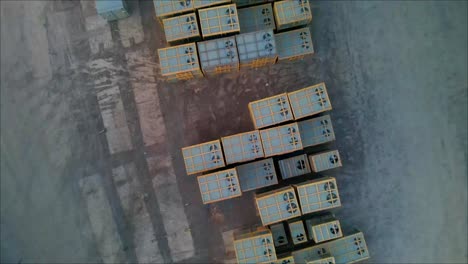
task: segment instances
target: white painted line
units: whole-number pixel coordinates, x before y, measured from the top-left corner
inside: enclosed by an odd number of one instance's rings
[[[148,164],[153,177],[152,181],[155,191],[163,220],[164,225],[167,236],[172,258],[174,262],[179,262],[194,256],[195,251],[191,232],[184,209],[184,205],[182,201],[180,192],[177,183],[170,158],[166,156],[163,158],[152,157],[147,159]]]
[[[123,249],[121,239],[118,233],[117,227],[113,217],[112,211],[104,190],[101,177],[98,175],[94,175],[80,179],[79,183],[87,208],[89,218],[99,252],[104,263],[123,263],[126,259]]]
[[[144,192],[136,174],[135,164],[131,163],[113,169],[113,179],[125,213],[128,222],[131,226],[131,230],[133,230],[133,242],[137,259],[139,263],[161,263],[163,260],[160,254],[157,240],[155,236],[152,223],[144,201]]]

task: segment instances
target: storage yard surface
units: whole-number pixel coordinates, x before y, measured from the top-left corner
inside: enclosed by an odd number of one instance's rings
[[[240,197],[207,205],[202,203],[196,177],[186,175],[181,148],[254,129],[247,106],[249,102],[325,82],[333,108],[330,114],[337,139],[329,149],[338,149],[344,166],[323,174],[336,177],[343,207],[334,211],[343,226],[356,226],[364,233],[372,262],[388,263],[403,262],[467,262],[467,65],[467,2],[313,2],[311,32],[316,54],[300,60],[185,82],[167,83],[161,79],[156,49],[166,47],[161,26],[154,18],[153,2],[130,2],[131,17],[109,23],[96,15],[93,1],[1,1],[1,262],[37,262],[223,262],[233,259],[232,230],[261,223],[254,205],[254,191],[246,192]]]

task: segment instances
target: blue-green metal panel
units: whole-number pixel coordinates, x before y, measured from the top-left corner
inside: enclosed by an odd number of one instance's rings
[[[281,123],[286,121],[293,120],[293,116],[289,102],[288,94],[281,94],[279,95],[263,99],[249,103],[248,107],[249,107],[255,127],[258,128],[262,128],[273,125]]]
[[[288,244],[288,240],[285,229],[283,223],[279,223],[270,226],[270,230],[272,231],[273,241],[274,239],[274,245],[277,247],[281,246],[286,245]]]
[[[232,1],[226,0],[193,0],[194,2],[194,7],[195,9],[202,8],[206,7],[220,4],[225,3],[229,3]]]
[[[281,160],[278,162],[281,174],[282,179],[286,179],[294,177],[303,175],[311,172],[309,162],[306,154],[302,154],[304,155],[300,155],[285,159]]]
[[[185,148],[182,150],[185,164],[186,168],[188,174],[193,174],[199,172],[210,170],[218,168],[225,166],[223,154],[221,148],[220,141],[214,141],[198,145]]]
[[[128,17],[129,15],[126,5],[125,1],[121,0],[96,0],[96,9],[98,14],[104,18],[109,21],[116,20]]]
[[[234,240],[234,246],[236,253],[238,263],[258,263],[271,261],[277,259],[272,236],[271,234],[264,234],[266,235],[256,236],[249,239],[243,239],[238,241]]]
[[[298,244],[303,243],[307,241],[307,238],[304,226],[302,221],[294,221],[296,222],[289,223],[289,227],[293,243],[296,244]]]
[[[207,175],[200,176],[197,178],[201,193],[203,203],[208,203],[223,200],[241,195],[241,189],[240,189],[236,171],[235,169],[231,169],[227,170],[221,171]]]
[[[268,58],[277,58],[276,46],[273,34],[273,30],[263,30],[254,32],[241,34],[235,36],[239,55],[239,60],[241,64],[250,62],[257,59]]]
[[[288,93],[290,103],[293,113],[295,119],[297,119],[317,114],[326,111],[331,110],[332,108],[328,93],[324,83],[321,83],[316,85],[305,88],[294,92]]]
[[[257,203],[259,212],[262,220],[263,225],[268,225],[274,223],[292,218],[301,215],[301,211],[293,189],[288,192],[281,192],[273,195],[257,199]]]
[[[240,32],[240,27],[237,12],[235,5],[226,5],[217,7],[213,8],[201,9],[200,8],[199,13],[200,24],[203,37],[212,36],[230,33],[235,32]]]
[[[355,262],[363,260],[369,258],[369,255],[366,243],[363,234],[360,232],[355,234],[344,237],[343,238],[320,244],[316,246],[293,252],[292,254],[294,258],[297,263],[304,263],[308,261],[320,259],[325,255],[330,255],[334,257],[337,264]]]
[[[298,122],[299,131],[301,136],[303,147],[313,146],[333,141],[335,140],[335,135],[332,124],[331,119],[329,115],[319,117],[305,120]]]
[[[168,74],[194,70],[200,70],[198,59],[197,51],[195,43],[188,45],[184,45],[176,46],[164,49],[158,49],[161,71],[163,75]]]
[[[311,184],[306,186],[298,186],[297,189],[303,215],[304,214],[326,210],[337,207],[341,206],[341,203],[335,179],[331,177],[328,181],[315,184]]]
[[[244,7],[252,5],[258,5],[256,4],[266,3],[270,1],[268,0],[232,0],[232,2],[236,4],[237,7]]]
[[[240,23],[240,33],[246,33],[253,32],[261,30],[266,30],[270,29],[273,30],[276,28],[274,20],[272,5],[270,4],[263,4],[265,5],[260,5],[247,8],[239,9],[238,11],[238,15]]]
[[[195,13],[191,13],[186,15],[165,19],[163,21],[166,38],[168,42],[180,40],[185,39],[195,38],[199,38],[200,34]]]
[[[273,156],[291,152],[302,149],[302,144],[300,135],[298,129],[297,123],[293,123],[285,125],[262,130],[260,131],[265,157]]]
[[[204,71],[213,71],[216,67],[230,65],[234,67],[238,66],[239,62],[236,44],[235,37],[226,37],[228,38],[215,39],[197,43],[200,58],[200,62],[201,66]]]
[[[319,172],[335,168],[340,167],[342,166],[341,159],[338,151],[336,150],[332,150],[334,151],[330,151],[323,153],[319,154],[310,156],[311,164],[313,163],[312,169],[316,172]]]
[[[154,7],[156,14],[157,17],[164,17],[176,14],[187,12],[194,10],[193,4],[193,0],[153,0]]]
[[[279,1],[274,3],[275,14],[277,26],[278,30],[297,26],[306,25],[311,21],[312,15],[309,0],[285,0],[283,1]]]
[[[333,219],[326,221],[320,222],[313,219],[309,219],[305,221],[306,229],[307,227],[309,237],[315,241],[315,243],[319,243],[337,238],[342,237],[342,233],[339,221],[335,219]],[[315,232],[316,236],[314,239],[313,232]]]
[[[278,57],[280,60],[289,58],[297,56],[301,56],[314,53],[313,45],[309,28],[304,28],[296,30],[289,31],[282,33],[275,34],[275,38],[277,46]]]
[[[258,130],[249,132],[221,138],[226,162],[228,164],[252,160],[264,157],[263,149],[260,138]]]
[[[243,192],[261,188],[264,187],[273,185],[278,183],[277,177],[274,165],[273,158],[268,158],[270,159],[266,159],[245,164],[236,167],[241,187]]]

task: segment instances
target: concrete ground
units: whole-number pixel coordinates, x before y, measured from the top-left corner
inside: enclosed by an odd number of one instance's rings
[[[286,91],[291,91],[324,81],[328,88],[333,107],[332,116],[337,138],[332,147],[337,147],[342,155],[344,167],[326,174],[337,177],[343,204],[335,213],[345,225],[355,226],[364,232],[371,256],[371,263],[466,263],[468,259],[467,247],[467,137],[468,7],[465,1],[419,2],[314,2],[312,30],[316,55],[291,63],[282,63],[257,70],[174,84],[165,83],[160,77],[156,49],[166,46],[161,27],[153,18],[154,10],[151,2],[131,2],[132,14],[130,18],[109,24],[96,16],[92,1],[1,1],[1,248],[1,262],[23,263],[144,262],[221,262],[231,258],[223,241],[233,229],[260,223],[253,205],[253,192],[246,193],[239,198],[206,206],[202,205],[195,177],[186,176],[180,151],[181,147],[253,129],[247,110],[247,102]]]

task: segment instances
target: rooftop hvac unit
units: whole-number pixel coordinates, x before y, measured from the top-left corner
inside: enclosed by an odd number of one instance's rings
[[[269,29],[270,30],[264,30],[236,35],[237,49],[238,47],[240,66],[242,68],[256,68],[275,63],[277,58],[276,44],[273,35],[273,30]]]
[[[191,13],[184,15],[170,18],[162,19],[167,43],[174,43],[186,40],[198,40],[200,37],[200,33],[198,28],[197,19],[195,13]]]
[[[169,1],[165,0],[153,0],[154,8],[156,13],[156,17],[160,19],[165,18],[170,16],[184,13],[189,12],[194,10],[193,1],[194,0],[173,0]]]
[[[261,130],[260,131],[261,138],[264,151],[266,157],[284,154],[287,153],[302,149],[302,143],[300,135],[298,129],[297,123],[291,123],[291,124],[279,126],[267,129]]]
[[[204,77],[198,62],[198,55],[195,43],[194,43],[159,49],[158,50],[159,60],[160,62],[161,74],[169,80],[186,80],[198,77]]]
[[[246,33],[264,30],[275,30],[276,26],[274,21],[272,5],[269,3],[267,4],[259,5],[241,9],[238,10],[238,15],[240,22],[241,20],[240,27],[240,33]]]
[[[331,110],[332,108],[325,84],[321,83],[319,84],[308,87],[292,92],[288,93],[288,96],[293,114],[296,120],[301,118],[318,114],[322,112]]]
[[[266,159],[248,163],[236,167],[242,191],[244,192],[264,187],[273,185],[278,183],[277,177],[274,165],[273,158],[268,158],[270,159]]]
[[[277,46],[278,60],[292,60],[301,59],[305,56],[314,54],[314,50],[310,32],[309,28],[300,28],[302,29],[293,30],[281,33],[275,34],[275,38]]]
[[[332,150],[334,151],[329,151],[309,156],[311,167],[313,172],[319,172],[335,168],[341,167],[342,165],[341,159],[338,151],[336,150]]]
[[[296,245],[307,242],[307,238],[304,226],[302,220],[298,220],[298,221],[289,222],[289,228],[291,235],[292,240],[294,245]]]
[[[298,203],[293,187],[285,187],[280,189],[261,194],[257,194],[255,200],[263,226],[272,224],[296,217],[301,215],[301,211],[298,205]]]
[[[288,97],[286,93],[274,96],[251,102],[248,105],[249,111],[255,127],[257,129],[263,128],[282,123],[288,121],[293,120],[293,116],[291,110]]]
[[[307,157],[308,156],[304,154],[302,155],[296,156],[289,158],[281,160],[278,162],[281,174],[282,179],[288,179],[294,177],[300,176],[311,172],[309,162]],[[300,139],[303,139],[302,135]]]
[[[353,263],[364,260],[369,258],[369,254],[365,240],[362,232],[358,232],[353,234],[334,240],[319,244],[315,246],[292,252],[292,255],[297,263],[305,263],[311,260],[319,260],[330,256],[334,257],[336,263]]]
[[[306,264],[335,264],[335,258],[332,256],[326,256],[328,257],[323,257],[319,259],[308,261],[307,260]]]
[[[277,258],[275,248],[273,242],[273,238],[270,230],[262,230],[254,232],[235,237],[234,242],[234,247],[238,264],[239,263],[260,263],[267,262],[269,263],[275,261]]]
[[[202,71],[207,75],[212,75],[220,73],[230,72],[234,71],[238,71],[239,67],[239,62],[235,37],[229,37],[227,38],[215,39],[197,43]]]
[[[109,21],[111,21],[125,18],[129,16],[129,14],[126,2],[121,0],[98,0],[100,1],[96,1],[96,10],[99,15],[105,19]]]
[[[285,229],[283,223],[280,223],[272,225],[271,224],[270,229],[271,231],[273,236],[274,242],[275,247],[279,247],[288,244],[288,240]]]
[[[305,25],[309,24],[312,20],[312,14],[309,2],[308,0],[286,0],[282,1],[274,2],[274,10],[277,30],[281,30],[293,27]]]
[[[189,175],[207,171],[223,167],[225,166],[223,153],[221,149],[221,144],[219,140],[214,140],[216,141],[212,141],[196,145],[182,148],[182,152],[184,160],[187,173]]]
[[[341,206],[341,204],[335,178],[331,177],[322,178],[301,183],[294,186],[298,194],[298,198],[300,202],[302,213],[305,214],[326,210],[337,207]]]
[[[248,161],[264,157],[263,149],[260,138],[259,131],[255,130],[256,131],[247,132],[221,138],[222,143],[225,157],[227,164],[231,164],[235,163]]]
[[[240,29],[236,6],[235,4],[225,5],[198,10],[199,14],[202,34],[204,38],[209,37],[222,35],[232,33],[239,33]]]
[[[343,236],[340,223],[337,219],[335,219],[333,215],[329,214],[324,216],[319,217],[315,217],[311,219],[306,220],[305,223],[308,232],[309,238],[315,242],[315,243],[319,243],[323,242],[342,237]]]
[[[201,8],[210,7],[208,6],[213,6],[226,3],[230,3],[232,1],[230,0],[193,0],[194,2],[194,8],[198,9]]]
[[[314,146],[330,142],[335,140],[335,135],[332,124],[331,119],[329,115],[319,117],[305,120],[298,122],[299,131],[301,136],[302,142],[304,147]]]
[[[200,176],[197,178],[202,198],[203,203],[206,204],[210,203],[225,200],[243,195],[240,188],[236,170],[235,168]]]

